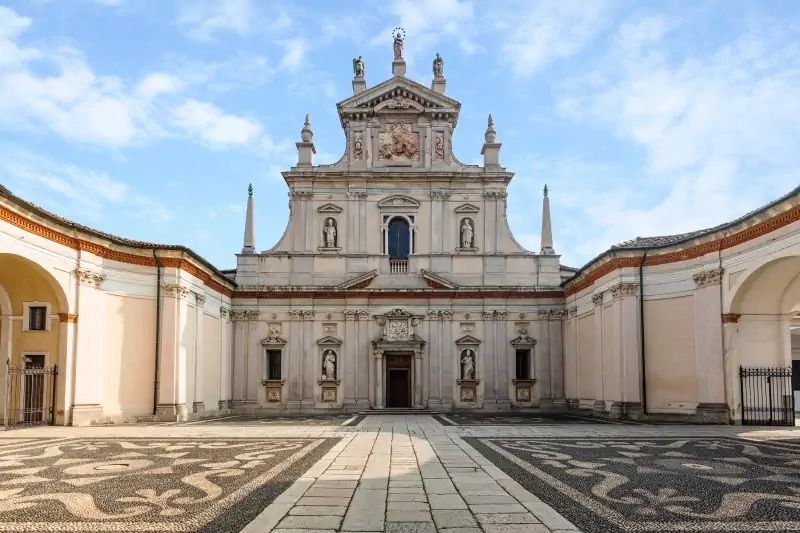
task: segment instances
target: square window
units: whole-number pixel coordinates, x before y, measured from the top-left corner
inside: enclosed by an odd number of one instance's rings
[[[530,379],[530,350],[516,350],[516,379]]]
[[[47,315],[47,307],[43,306],[32,306],[28,308],[28,330],[33,331],[46,331]]]
[[[267,380],[281,380],[281,358],[282,354],[281,350],[267,350]]]

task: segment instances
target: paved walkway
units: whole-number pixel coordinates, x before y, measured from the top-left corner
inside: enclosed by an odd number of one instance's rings
[[[362,431],[349,435],[243,530],[243,533],[335,532],[438,533],[578,533],[577,528],[506,475],[457,436],[445,434],[439,424],[430,417],[370,416],[361,426]]]

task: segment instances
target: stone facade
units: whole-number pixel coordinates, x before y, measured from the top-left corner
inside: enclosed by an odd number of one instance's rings
[[[560,342],[517,347],[511,342],[524,330],[549,338],[552,322],[563,320],[562,268],[549,243],[546,255],[524,250],[513,238],[506,220],[507,188],[514,174],[501,166],[494,124],[490,116],[483,149],[484,166],[461,164],[453,153],[451,140],[462,104],[444,94],[443,77],[437,74],[433,90],[404,77],[404,59],[394,58],[395,76],[369,89],[363,79],[363,63],[354,62],[354,96],[336,104],[348,149],[334,165],[313,165],[313,130],[308,116],[301,132],[297,165],[283,174],[289,190],[290,221],[278,244],[260,253],[245,252],[237,257],[234,309],[257,311],[257,317],[234,321],[234,407],[297,411],[382,409],[392,402],[394,365],[407,366],[410,391],[399,404],[413,408],[498,410],[564,402]],[[258,369],[267,354],[261,343],[273,326],[284,333],[281,402],[270,401]],[[319,380],[324,352],[315,347],[324,338],[335,339],[336,380]],[[466,339],[472,339],[473,376],[463,380],[460,361]],[[526,376],[516,376],[516,355],[527,350]],[[254,218],[249,204],[245,234],[247,248]],[[525,395],[517,394],[516,378],[525,379]]]

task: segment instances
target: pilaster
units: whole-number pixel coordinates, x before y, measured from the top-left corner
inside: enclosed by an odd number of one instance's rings
[[[365,407],[369,406],[370,388],[370,363],[369,328],[370,326],[369,313],[363,310],[357,312],[358,346],[357,351],[358,369],[357,376],[358,374],[357,395],[359,404],[363,404]]]
[[[497,384],[496,391],[496,403],[501,404],[510,405],[508,390],[508,385],[510,381],[508,366],[510,351],[508,336],[507,311],[496,311],[494,315],[494,328],[495,332],[494,337],[495,341],[496,379]]]
[[[485,376],[485,399],[487,403],[495,403],[498,395],[497,364],[497,358],[498,356],[496,347],[495,332],[493,321],[494,316],[492,311],[484,311],[482,323],[485,337],[484,362],[483,376]]]
[[[550,310],[539,310],[537,324],[538,336],[535,351],[535,359],[536,363],[535,374],[539,385],[540,397],[543,399],[552,399],[551,369],[550,338],[549,318],[550,314]],[[521,331],[517,333],[523,334]]]
[[[638,283],[621,283],[611,288],[612,305],[616,307],[616,334],[620,339],[614,343],[619,346],[619,363],[621,367],[622,384],[620,388],[621,394],[621,410],[628,414],[635,414],[641,410],[642,401],[641,396],[641,340],[639,322],[639,305],[638,296],[640,287]]]
[[[355,404],[358,397],[357,389],[358,387],[358,366],[357,354],[359,342],[357,331],[357,312],[352,310],[344,310],[345,324],[345,331],[343,353],[342,355],[346,362],[344,376],[344,404]]]
[[[428,390],[428,398],[429,406],[436,407],[441,405],[442,401],[443,375],[442,377],[443,352],[444,346],[441,335],[442,327],[440,311],[436,310],[429,310],[427,315],[428,333],[428,342],[427,346],[428,354],[429,381]]]
[[[194,413],[200,413],[205,410],[204,397],[204,373],[205,369],[204,346],[204,306],[206,299],[205,294],[195,293],[195,343],[193,367],[194,381],[194,400],[193,409]]]
[[[440,387],[440,397],[443,407],[448,407],[453,405],[454,401],[454,367],[452,363],[448,364],[448,354],[454,353],[455,347],[453,338],[452,311],[440,311],[441,323],[441,341],[440,356],[438,366],[439,370],[438,383]],[[458,357],[456,357],[455,364],[459,366]]]
[[[73,413],[73,425],[85,425],[102,420],[103,414],[103,388],[105,353],[104,349],[105,339],[105,328],[101,327],[105,320],[105,301],[102,285],[105,277],[84,269],[77,269],[76,274],[78,282],[77,313],[81,318],[77,331],[77,343],[75,367],[75,391]]]
[[[314,311],[308,310],[301,311],[302,327],[301,343],[303,348],[302,354],[304,383],[301,405],[313,407],[315,403],[314,392],[314,386],[319,373],[319,368],[317,353],[314,347]]]
[[[291,317],[289,337],[289,349],[290,353],[289,362],[289,373],[288,380],[289,386],[287,408],[294,409],[299,409],[300,402],[303,396],[304,387],[304,376],[302,370],[303,355],[302,338],[303,329],[302,316],[301,312],[297,310],[293,310],[289,312]]]
[[[594,357],[598,371],[594,377],[595,381],[594,386],[594,399],[596,406],[598,402],[605,402],[606,398],[605,393],[605,369],[606,363],[605,358],[607,354],[604,353],[603,316],[603,293],[597,293],[592,296],[592,301],[594,305],[594,328],[595,332],[593,345],[594,347]]]
[[[697,384],[698,409],[718,409],[725,404],[724,363],[722,329],[719,318],[722,314],[721,299],[721,282],[724,269],[719,268],[694,273],[695,290],[693,294],[694,311],[695,353]]]
[[[158,417],[167,420],[187,420],[190,408],[187,404],[187,390],[189,386],[189,380],[193,378],[189,372],[187,345],[184,338],[188,319],[188,289],[178,283],[163,284],[161,344],[158,403]]]

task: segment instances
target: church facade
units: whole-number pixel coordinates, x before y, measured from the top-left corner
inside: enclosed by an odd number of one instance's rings
[[[561,265],[553,242],[547,189],[542,199],[541,249],[529,252],[515,241],[506,218],[507,188],[514,175],[501,164],[501,141],[489,114],[480,165],[463,165],[451,150],[461,104],[447,94],[443,63],[437,53],[429,86],[408,79],[398,35],[390,79],[368,88],[361,57],[353,61],[352,96],[336,104],[347,148],[337,163],[316,166],[312,124],[307,116],[297,144],[298,163],[283,173],[289,196],[290,221],[277,244],[261,252],[256,248],[257,197],[249,191],[243,245],[234,269],[221,271],[187,248],[128,240],[85,227],[42,210],[0,187],[0,353],[13,369],[52,368],[53,396],[15,398],[13,372],[5,374],[4,420],[16,423],[27,402],[35,402],[54,423],[77,425],[138,420],[182,420],[224,413],[300,413],[408,410],[499,412],[539,409],[641,419],[666,416],[706,422],[738,422],[742,418],[741,366],[790,367],[800,356],[800,289],[800,188],[726,225],[681,235],[640,239],[616,245],[577,270]],[[791,390],[775,394],[775,402],[791,402]]]

